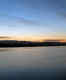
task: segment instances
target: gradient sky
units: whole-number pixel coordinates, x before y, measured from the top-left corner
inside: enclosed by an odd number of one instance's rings
[[[66,0],[0,0],[0,36],[8,36],[13,38],[11,39],[26,40],[36,40],[51,39],[66,39]]]

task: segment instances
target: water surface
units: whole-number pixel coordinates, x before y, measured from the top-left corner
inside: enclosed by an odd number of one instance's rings
[[[65,80],[66,76],[65,78],[66,74],[66,47],[26,47],[24,48],[0,48],[0,80],[28,80],[26,79],[31,80]]]

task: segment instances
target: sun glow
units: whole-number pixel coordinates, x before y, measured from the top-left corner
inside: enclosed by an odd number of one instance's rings
[[[25,41],[34,41],[39,42],[50,41],[48,42],[52,41],[50,42],[54,41],[58,42],[56,41],[62,42],[66,42],[66,38],[62,36],[63,37],[58,36],[60,37],[56,36],[51,36],[47,35],[37,36],[27,36],[29,35],[25,36],[20,36],[16,35],[18,36],[15,36],[3,37],[3,35],[0,39],[1,40],[12,40]]]
[[[34,41],[38,42],[51,41],[57,41],[62,42],[66,42],[66,39],[62,37],[56,37],[44,36],[14,36],[10,38],[7,40],[12,40],[25,41]]]

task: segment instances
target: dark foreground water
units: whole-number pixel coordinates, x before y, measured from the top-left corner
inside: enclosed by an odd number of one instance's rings
[[[66,47],[34,47],[32,48],[0,48],[0,80],[66,80]]]

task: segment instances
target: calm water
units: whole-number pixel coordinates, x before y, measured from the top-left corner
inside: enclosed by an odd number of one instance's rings
[[[66,80],[65,77],[66,79],[65,75],[66,77],[66,47],[33,47],[31,48],[0,48],[0,80]]]

